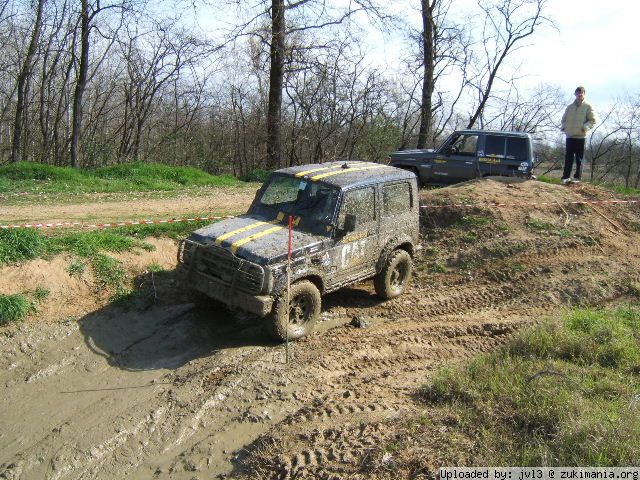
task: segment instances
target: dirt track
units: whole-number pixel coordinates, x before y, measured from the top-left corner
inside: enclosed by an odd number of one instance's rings
[[[103,222],[122,220],[156,219],[170,217],[180,217],[186,215],[224,215],[241,212],[252,201],[258,184],[249,184],[249,186],[217,188],[200,188],[197,196],[185,193],[179,193],[171,198],[152,198],[151,193],[86,194],[82,201],[75,202],[66,197],[64,202],[58,202],[53,195],[36,200],[32,198],[13,195],[8,205],[3,205],[0,198],[0,221],[19,223],[44,223],[68,221]],[[18,199],[22,203],[15,203]]]
[[[157,298],[134,305],[116,306],[95,300],[86,304],[79,320],[56,321],[68,314],[78,315],[70,298],[56,308],[57,319],[36,317],[23,324],[0,330],[0,383],[4,386],[0,409],[0,478],[89,478],[224,478],[247,474],[255,478],[371,478],[371,449],[394,439],[394,422],[422,411],[414,393],[434,369],[496,347],[513,331],[572,304],[596,305],[618,299],[640,282],[640,208],[636,206],[589,206],[567,204],[578,199],[606,199],[610,194],[590,186],[559,187],[533,182],[511,184],[488,180],[423,193],[423,204],[502,203],[560,202],[558,206],[426,210],[423,216],[423,245],[416,262],[416,276],[410,292],[392,301],[379,302],[369,282],[325,297],[320,333],[290,346],[291,361],[285,364],[285,347],[269,342],[254,319],[209,306],[196,307],[174,286],[171,271],[152,278]],[[144,259],[170,267],[174,244],[160,241],[157,251]],[[11,288],[20,288],[20,277],[15,271]],[[132,255],[123,259],[141,266],[144,262]],[[148,290],[150,278],[141,273],[139,279]]]

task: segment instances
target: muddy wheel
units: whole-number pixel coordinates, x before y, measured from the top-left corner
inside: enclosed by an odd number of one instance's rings
[[[317,287],[311,281],[303,280],[293,284],[290,289],[289,298],[290,302],[287,308],[286,303],[287,297],[285,293],[277,300],[272,313],[268,321],[269,332],[275,339],[283,341],[296,339],[307,335],[311,333],[320,315],[321,303],[321,296]]]
[[[390,254],[385,265],[381,271],[374,279],[374,285],[376,293],[384,299],[390,299],[401,295],[404,291],[410,280],[412,272],[412,260],[409,254],[404,250],[396,250]]]

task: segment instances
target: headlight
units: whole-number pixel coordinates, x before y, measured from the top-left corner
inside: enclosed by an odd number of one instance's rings
[[[190,263],[194,252],[197,245],[193,242],[189,240],[184,240],[180,242],[178,247],[177,258],[179,263],[188,264]]]

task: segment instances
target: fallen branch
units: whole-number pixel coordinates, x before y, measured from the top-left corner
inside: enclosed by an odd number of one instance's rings
[[[623,232],[625,229],[621,226],[609,218],[600,211],[593,205],[589,203],[586,203],[589,207],[593,209],[594,211],[608,222],[618,230],[618,231]]]

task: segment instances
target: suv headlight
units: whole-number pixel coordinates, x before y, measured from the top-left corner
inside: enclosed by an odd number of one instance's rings
[[[197,246],[194,242],[187,240],[182,240],[179,244],[177,254],[177,258],[178,262],[186,265],[190,264],[193,256],[194,251]]]

